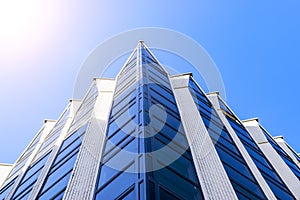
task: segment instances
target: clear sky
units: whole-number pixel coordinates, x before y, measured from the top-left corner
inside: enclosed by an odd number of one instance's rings
[[[74,82],[81,65],[93,49],[99,44],[111,36],[127,30],[142,27],[163,27],[179,31],[193,38],[206,49],[218,67],[225,85],[227,96],[227,102],[238,116],[242,119],[259,117],[261,123],[273,136],[283,135],[288,143],[300,153],[300,137],[298,127],[300,120],[299,88],[300,82],[298,75],[300,71],[299,63],[300,53],[300,0],[288,1],[217,1],[213,0],[205,1],[179,1],[171,0],[161,1],[157,0],[151,1],[110,1],[88,0],[84,1],[36,0],[19,1],[15,0],[2,0],[0,4],[0,121],[0,163],[13,163],[21,153],[42,125],[44,119],[57,119],[72,96]]]

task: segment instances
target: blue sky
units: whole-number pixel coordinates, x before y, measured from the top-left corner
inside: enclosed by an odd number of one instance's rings
[[[262,125],[273,135],[283,135],[290,145],[300,153],[300,137],[298,129],[300,106],[298,102],[299,95],[298,88],[300,81],[298,77],[300,70],[299,66],[300,48],[300,14],[299,10],[300,2],[296,0],[283,2],[275,1],[192,1],[188,2],[172,1],[128,1],[122,4],[118,1],[111,1],[107,2],[94,0],[80,1],[61,1],[57,0],[47,1],[27,0],[27,4],[21,5],[12,0],[10,4],[0,3],[1,12],[0,29],[0,89],[1,93],[0,104],[0,162],[7,163],[13,163],[21,153],[42,125],[44,119],[57,119],[72,95],[74,83],[81,65],[94,48],[111,36],[127,30],[143,27],[161,27],[176,30],[193,38],[206,49],[216,64],[222,76],[226,88],[227,102],[241,119],[259,117]]]

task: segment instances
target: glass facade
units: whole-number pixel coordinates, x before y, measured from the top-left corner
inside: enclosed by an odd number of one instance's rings
[[[228,112],[229,109],[223,103],[220,99],[219,103],[222,110],[226,118],[247,151],[254,162],[267,183],[275,195],[278,199],[294,199],[293,195],[291,193],[287,187],[278,175],[275,170],[266,158],[256,143],[250,135],[245,128],[230,111]]]
[[[17,161],[15,165],[9,175],[7,179],[7,182],[9,182],[17,176],[20,171],[24,166],[33,152],[37,145],[40,140],[42,133],[43,135],[44,128],[42,128],[34,138],[24,152],[21,156]]]
[[[38,195],[38,199],[62,199],[64,192],[66,188],[72,171],[80,148],[83,136],[86,130],[86,125],[76,131],[67,138],[64,141],[58,153],[54,162],[53,163],[45,181],[41,190]]]
[[[190,150],[185,135],[184,131],[181,126],[180,117],[172,91],[167,73],[161,67],[153,56],[146,49],[142,48],[134,52],[117,79],[117,85],[107,133],[107,138],[100,169],[99,178],[95,195],[95,199],[201,199],[203,198]],[[130,152],[132,156],[115,169],[113,163],[117,163],[124,151]],[[169,165],[166,161],[167,156],[177,158]],[[149,153],[159,151],[164,147],[169,149],[158,154]],[[156,107],[157,111],[150,112],[152,106],[160,105]],[[162,118],[158,113],[166,112],[165,118]],[[141,54],[141,60],[137,61],[136,54]]]
[[[215,145],[215,147],[225,170],[239,199],[266,199],[266,197],[262,191],[257,181],[254,177],[242,156],[240,152],[236,146],[227,130],[222,123],[215,111],[210,102],[202,91],[198,87],[192,79],[190,79],[189,86],[190,92],[192,96],[210,136]]]
[[[236,195],[240,199],[267,199],[274,194],[277,199],[300,199],[293,187],[283,181],[282,174],[275,171],[275,164],[268,161],[268,157],[264,155],[259,146],[236,116],[220,98],[219,105],[226,119],[234,132],[229,132],[222,122],[214,107],[205,94],[189,74],[178,75],[171,78],[143,42],[139,42],[138,47],[134,50],[115,80],[103,81],[94,80],[83,100],[70,103],[56,122],[51,122],[50,126],[41,129],[16,162],[5,181],[1,182],[0,195],[0,200],[31,199],[47,200],[52,199],[74,199],[74,195],[79,195],[85,199],[116,199],[131,200],[138,199],[171,200],[200,200],[205,198],[220,197],[224,194],[234,199]],[[192,156],[192,151],[200,157],[197,151],[198,145],[190,145],[187,136],[190,132],[184,130],[182,116],[193,126],[193,121],[184,111],[187,99],[182,94],[188,95],[197,108],[196,113],[201,119],[214,145],[215,151],[205,159],[196,158]],[[296,162],[300,160],[299,156],[294,152],[287,154],[261,126],[269,142],[295,176],[300,180],[300,170]],[[257,181],[241,152],[245,152],[241,145],[243,145],[267,184],[259,185],[262,181]],[[100,97],[113,97],[113,102],[103,101]],[[106,135],[103,146],[95,146],[102,143],[101,139],[103,131]],[[227,175],[226,180],[219,180],[223,183],[212,182]],[[220,165],[221,173],[213,167],[216,163]],[[179,110],[174,94],[177,90],[177,100],[181,106]],[[169,82],[174,80],[175,91]],[[271,191],[264,193],[266,190],[268,184]],[[188,87],[184,84],[189,76]],[[200,136],[196,142],[202,142]],[[236,143],[238,137],[241,142]],[[80,191],[81,186],[86,186]]]
[[[72,122],[71,128],[70,128],[69,132],[70,134],[74,132],[77,129],[85,124],[90,118],[94,108],[98,94],[98,90],[97,86],[95,82],[93,82],[93,83],[82,102]]]
[[[23,177],[21,182],[19,184],[13,195],[12,199],[15,200],[27,199],[29,196],[31,191],[41,172],[51,152],[49,152],[44,156],[28,168],[27,172],[26,173]]]
[[[44,132],[44,127],[41,128],[41,129],[36,135],[25,150],[23,154],[19,157],[5,181],[4,184],[4,185],[0,191],[0,199],[2,200],[3,197],[3,200],[5,196],[9,194],[10,191],[13,187],[17,180],[17,178],[20,178],[21,172],[23,169],[24,171],[24,167],[27,162],[29,158],[37,147],[39,142],[40,142],[41,137]]]
[[[14,184],[17,178],[17,177],[15,178],[3,186],[1,190],[0,191],[0,200],[4,200],[9,191],[13,188],[12,187]]]
[[[268,141],[278,154],[286,164],[299,180],[300,180],[300,170],[296,163],[290,157],[276,142],[263,128],[261,128]]]
[[[296,159],[296,163],[299,164],[300,162],[300,156],[287,144],[285,144],[289,149],[292,153],[295,159]]]
[[[70,112],[70,107],[71,105],[69,103],[63,113],[58,120],[54,127],[51,131],[46,137],[41,147],[37,156],[38,157],[51,149],[57,140],[60,135],[61,135],[62,131],[65,126],[69,116]]]

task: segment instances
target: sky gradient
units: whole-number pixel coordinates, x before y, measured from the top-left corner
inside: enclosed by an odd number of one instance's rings
[[[183,33],[194,39],[206,49],[216,64],[222,76],[226,91],[228,104],[241,120],[258,116],[261,124],[274,136],[283,135],[285,139],[296,151],[300,152],[300,137],[298,129],[300,106],[298,99],[300,95],[298,89],[300,82],[298,75],[300,71],[299,65],[300,51],[300,14],[299,10],[300,0],[282,2],[270,1],[229,1],[225,2],[215,1],[190,1],[189,3],[177,1],[154,1],[150,2],[140,1],[129,1],[125,4],[115,1],[106,2],[102,1],[90,0],[78,2],[68,0],[63,2],[58,0],[46,1],[28,0],[26,4],[20,4],[15,0],[10,3],[0,3],[0,89],[1,93],[0,104],[0,123],[1,127],[0,138],[0,163],[13,163],[21,153],[41,127],[44,119],[57,119],[72,96],[75,79],[82,64],[92,50],[107,39],[121,32],[142,27],[159,27],[172,29]],[[184,65],[180,71],[186,72]]]

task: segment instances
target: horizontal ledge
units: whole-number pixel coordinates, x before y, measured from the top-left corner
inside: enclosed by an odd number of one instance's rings
[[[115,80],[115,78],[101,77],[93,77],[93,80]]]
[[[13,164],[4,163],[0,163],[0,166],[13,166]]]
[[[273,139],[284,139],[284,137],[280,135],[278,136],[274,136]]]
[[[215,95],[213,94],[219,95],[220,94],[219,91],[214,91],[206,93],[206,95]]]
[[[259,118],[257,117],[252,118],[243,120],[240,121],[245,122],[255,121],[259,122]]]
[[[44,123],[51,122],[56,122],[56,120],[50,119],[44,119]]]
[[[173,78],[182,76],[186,76],[187,75],[192,77],[193,76],[192,72],[188,72],[186,73],[178,74],[170,76],[170,78]]]

